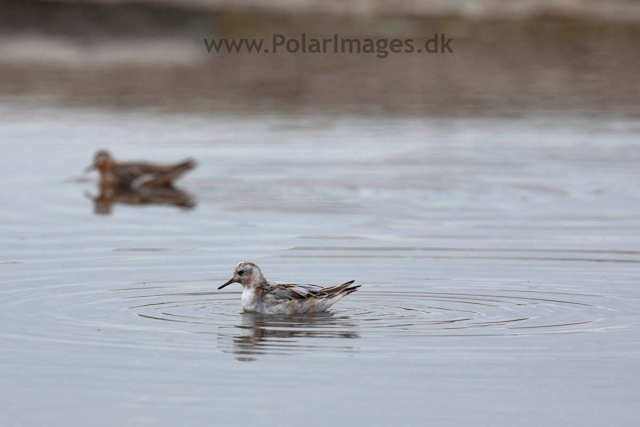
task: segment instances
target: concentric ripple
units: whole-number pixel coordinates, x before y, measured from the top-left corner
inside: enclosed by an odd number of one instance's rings
[[[392,344],[394,339],[407,339],[402,345],[429,337],[482,336],[511,336],[595,332],[627,327],[635,321],[625,316],[624,304],[615,297],[564,292],[507,290],[480,292],[466,292],[462,289],[453,289],[449,292],[399,291],[372,286],[338,302],[329,312],[318,315],[294,316],[266,316],[241,312],[239,292],[212,293],[206,292],[157,293],[127,297],[127,301],[138,300],[139,304],[131,305],[126,308],[139,317],[149,321],[173,323],[176,328],[197,333],[217,335],[217,345],[220,350],[237,354],[242,359],[251,360],[251,354],[284,354],[310,350],[337,352],[374,350],[367,343],[366,338],[383,338]]]

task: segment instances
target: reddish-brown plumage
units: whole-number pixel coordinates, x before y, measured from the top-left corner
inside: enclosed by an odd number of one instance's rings
[[[101,150],[95,154],[93,164],[85,170],[97,169],[100,174],[100,181],[102,186],[108,186],[124,188],[136,188],[146,186],[169,187],[172,185],[173,181],[196,166],[196,162],[190,159],[174,164],[163,165],[144,162],[116,162],[109,152]]]

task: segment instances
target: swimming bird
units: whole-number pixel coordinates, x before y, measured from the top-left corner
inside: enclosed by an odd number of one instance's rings
[[[93,163],[85,169],[85,173],[95,169],[99,170],[101,186],[119,187],[129,189],[147,186],[170,187],[175,179],[196,166],[196,162],[192,159],[188,159],[182,162],[174,164],[163,165],[144,162],[117,162],[107,150],[101,150],[95,153]]]
[[[242,299],[242,306],[245,312],[255,312],[265,314],[278,314],[291,315],[323,312],[345,296],[357,290],[361,285],[351,286],[355,281],[353,280],[337,286],[323,288],[317,285],[307,284],[292,284],[269,282],[265,279],[260,269],[256,264],[249,262],[241,262],[236,267],[232,278],[217,289],[221,289],[232,283],[239,283],[243,286]]]

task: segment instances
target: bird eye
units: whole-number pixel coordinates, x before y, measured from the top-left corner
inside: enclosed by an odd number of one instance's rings
[[[240,274],[240,277],[243,273],[243,271],[241,270],[237,272],[239,276]]]

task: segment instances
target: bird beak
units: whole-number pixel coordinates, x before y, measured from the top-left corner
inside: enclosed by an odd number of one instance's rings
[[[219,287],[218,290],[222,289],[232,283],[236,282],[233,278],[231,279]]]
[[[95,166],[94,165],[91,165],[87,166],[87,167],[83,169],[83,173],[86,173],[84,174],[91,172],[94,168],[95,170]]]

